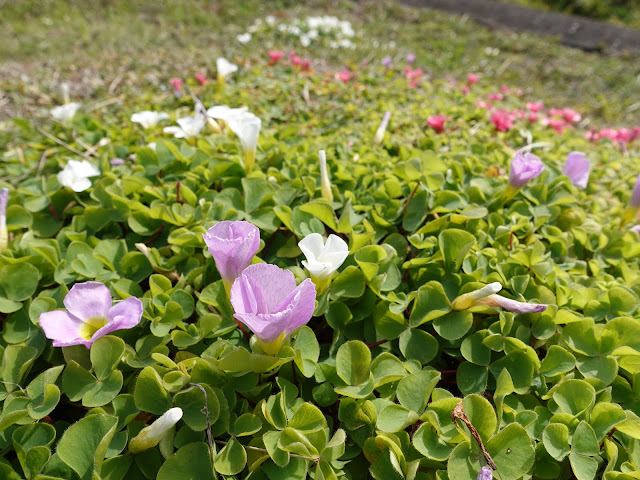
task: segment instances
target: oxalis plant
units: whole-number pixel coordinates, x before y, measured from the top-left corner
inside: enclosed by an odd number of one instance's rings
[[[76,105],[55,111],[56,124],[15,119],[22,155],[6,152],[0,206],[0,274],[1,350],[0,478],[40,480],[211,479],[218,478],[285,479],[580,479],[640,479],[640,316],[638,312],[640,242],[635,226],[640,205],[640,182],[633,154],[623,154],[615,143],[593,146],[574,132],[556,133],[536,124],[502,133],[474,106],[483,91],[476,75],[463,96],[439,83],[415,83],[416,69],[395,79],[392,63],[336,78],[282,65],[279,56],[266,76],[260,67],[242,72],[222,61],[217,82],[190,87],[174,77],[171,90],[143,111],[101,116]],[[444,116],[428,123],[415,91],[439,102]]]

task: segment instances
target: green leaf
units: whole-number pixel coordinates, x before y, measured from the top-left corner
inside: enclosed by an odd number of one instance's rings
[[[0,268],[0,285],[4,290],[8,299],[17,302],[23,301],[33,296],[38,286],[40,278],[40,273],[38,269],[29,263],[21,262],[22,263],[8,264]]]
[[[530,439],[523,427],[518,424],[510,424],[489,440],[486,446],[487,450],[496,464],[501,475],[504,480],[514,480],[521,477],[530,470],[533,465],[535,453]]]
[[[473,313],[466,311],[459,311],[455,312],[450,312],[443,316],[436,318],[433,323],[434,328],[441,337],[447,340],[456,340],[463,337],[471,328],[473,324]]]
[[[416,422],[419,418],[419,416],[416,412],[404,407],[400,405],[393,404],[384,407],[378,416],[376,426],[380,431],[392,433],[397,432]]]
[[[594,480],[598,469],[598,462],[593,458],[577,454],[572,452],[569,456],[571,467],[577,480]]]
[[[444,461],[448,459],[454,447],[443,441],[438,434],[436,429],[429,423],[425,421],[417,430],[413,437],[413,446],[423,455],[429,459],[437,461]]]
[[[461,354],[467,361],[476,365],[487,366],[490,364],[491,356],[491,350],[486,346],[483,343],[484,338],[488,335],[486,331],[481,332],[477,332],[469,336],[464,339],[460,348]]]
[[[123,384],[123,375],[121,371],[115,370],[107,377],[104,380],[95,382],[93,386],[82,396],[82,404],[86,407],[96,407],[105,405],[112,401],[117,396],[121,389]]]
[[[441,374],[434,370],[424,370],[414,374],[406,376],[399,381],[396,392],[398,400],[402,406],[418,414],[422,413],[433,390],[441,378]]]
[[[247,455],[243,446],[233,436],[216,456],[215,461],[215,468],[217,472],[223,475],[235,475],[241,472],[245,467],[247,460]]]
[[[125,344],[123,340],[117,337],[107,335],[100,338],[94,342],[91,348],[90,353],[91,362],[96,376],[99,380],[103,380],[110,375],[112,371],[120,361],[125,348]]]
[[[454,272],[460,268],[465,257],[470,249],[475,245],[476,241],[475,236],[468,232],[457,229],[450,228],[441,232],[438,237],[440,250],[444,259],[445,270],[449,272]]]
[[[541,364],[541,368],[540,373],[548,377],[570,371],[575,367],[575,358],[568,350],[557,345],[552,345],[547,351],[546,355]]]
[[[578,425],[574,432],[571,443],[571,451],[578,454],[590,456],[598,455],[600,450],[598,442],[593,428],[587,423],[585,421],[581,421]]]
[[[336,368],[338,376],[349,385],[361,385],[365,383],[369,380],[370,373],[371,353],[367,345],[359,341],[349,341],[340,346],[336,355]]]
[[[140,373],[136,381],[134,392],[134,396],[136,407],[143,411],[147,411],[156,415],[163,415],[171,406],[171,399],[168,393],[162,385],[160,375],[151,367],[145,367]]]
[[[202,431],[206,429],[207,423],[207,418],[202,410],[205,405],[205,399],[202,390],[196,386],[192,386],[177,393],[174,398],[174,406],[182,408],[183,414],[183,420],[189,427],[196,431]],[[217,396],[210,385],[201,385],[207,393],[207,406],[209,413],[209,419],[210,423],[214,423],[218,418],[220,414],[220,404]]]
[[[627,419],[623,409],[618,404],[605,402],[597,402],[594,406],[590,414],[589,424],[591,425],[599,442],[611,431],[613,427]]]
[[[233,428],[233,434],[236,436],[243,436],[252,435],[258,432],[262,427],[262,422],[259,417],[253,414],[249,413],[245,413],[240,416],[235,420]]]
[[[583,380],[569,379],[560,384],[553,393],[553,399],[563,411],[575,416],[583,412],[593,405],[595,401],[595,391],[593,387]]]
[[[550,423],[544,428],[542,435],[542,440],[545,448],[549,455],[558,461],[562,461],[570,452],[569,439],[569,430],[566,425],[558,423]]]
[[[354,258],[360,267],[367,281],[370,282],[378,272],[379,265],[384,261],[387,256],[385,249],[378,245],[369,245],[359,249],[354,255]]]
[[[181,448],[174,454],[166,460],[157,473],[157,480],[215,480],[216,477],[212,467],[210,451],[208,445],[203,442],[199,442],[186,445]]]
[[[416,327],[426,322],[433,320],[446,314],[451,311],[451,305],[447,296],[441,284],[435,281],[430,281],[418,289],[416,300],[414,302],[409,321],[410,327]]]
[[[416,360],[423,364],[428,363],[436,357],[439,347],[438,341],[430,334],[422,330],[416,329],[407,329],[399,336],[399,347],[402,354],[407,360]]]
[[[5,383],[5,388],[7,392],[13,392],[21,382],[24,375],[28,372],[38,353],[37,349],[31,346],[17,345],[9,345],[4,350],[2,365],[2,378]]]
[[[464,410],[472,424],[485,442],[496,432],[497,426],[497,420],[495,412],[490,403],[484,398],[479,395],[473,394],[466,397],[463,401]]]
[[[67,429],[60,440],[57,449],[57,453],[62,461],[74,470],[82,480],[91,480],[95,471],[99,476],[106,451],[116,430],[117,418],[109,415],[99,414],[85,417]]]
[[[292,347],[296,353],[296,357],[294,359],[295,364],[306,378],[310,378],[314,375],[320,352],[320,348],[315,334],[312,329],[307,326],[301,326],[298,330]]]
[[[341,272],[332,282],[330,288],[330,295],[332,299],[347,298],[358,298],[363,295],[365,287],[365,277],[361,270],[357,267],[350,265]]]

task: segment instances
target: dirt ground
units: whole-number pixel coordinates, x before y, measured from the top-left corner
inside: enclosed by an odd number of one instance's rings
[[[480,23],[492,27],[505,27],[518,31],[527,31],[542,35],[554,36],[559,37],[565,45],[589,51],[597,51],[610,50],[614,51],[631,50],[640,51],[640,31],[634,29],[621,27],[583,17],[533,9],[513,4],[500,2],[493,0],[403,0],[404,4],[420,7],[432,8],[449,12],[469,15]]]

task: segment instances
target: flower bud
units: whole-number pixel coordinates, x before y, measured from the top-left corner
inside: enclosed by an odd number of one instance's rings
[[[150,425],[142,429],[137,436],[132,439],[129,444],[129,451],[132,453],[137,453],[147,449],[155,447],[170,429],[182,418],[183,412],[181,408],[176,407],[170,409]]]

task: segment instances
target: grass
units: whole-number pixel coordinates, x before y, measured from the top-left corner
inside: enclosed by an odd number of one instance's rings
[[[501,30],[488,30],[467,18],[424,9],[414,9],[387,2],[310,1],[304,4],[283,0],[268,2],[253,0],[240,2],[195,0],[156,2],[149,0],[131,3],[124,0],[80,1],[47,0],[41,1],[6,2],[0,9],[0,88],[9,98],[0,109],[0,117],[38,115],[61,101],[59,84],[69,81],[73,98],[87,100],[116,96],[123,101],[142,92],[149,82],[159,82],[173,76],[188,76],[197,71],[213,72],[216,57],[221,55],[248,63],[264,57],[267,49],[293,49],[315,60],[315,70],[348,65],[355,69],[361,61],[379,62],[384,55],[399,57],[409,52],[416,53],[418,66],[424,67],[432,78],[463,78],[467,72],[476,72],[495,81],[496,89],[503,83],[519,86],[550,105],[575,107],[598,125],[606,124],[623,125],[640,123],[640,104],[635,96],[640,70],[640,54],[635,53],[613,56],[587,53],[563,47],[553,40]],[[331,14],[351,20],[359,36],[358,48],[351,50],[320,51],[312,46],[305,50],[298,43],[275,34],[245,46],[234,38],[256,19],[268,14],[284,18]]]

